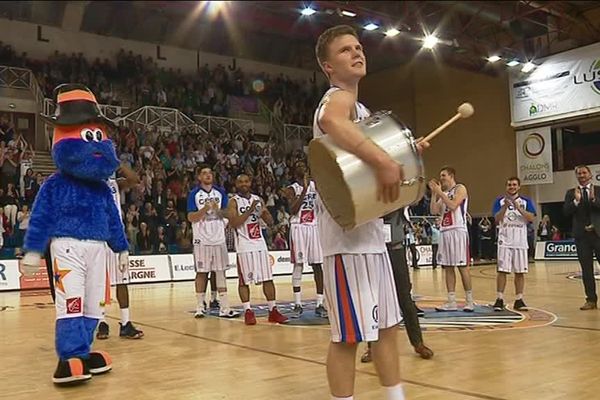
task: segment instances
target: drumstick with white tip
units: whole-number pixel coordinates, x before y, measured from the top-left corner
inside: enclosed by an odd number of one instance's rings
[[[427,135],[422,141],[429,142],[442,131],[450,125],[459,119],[463,118],[467,118],[474,114],[474,110],[473,106],[469,103],[464,103],[459,106],[457,110],[457,114],[440,126]]]

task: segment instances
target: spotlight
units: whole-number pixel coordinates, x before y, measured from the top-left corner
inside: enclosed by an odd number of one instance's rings
[[[532,62],[528,62],[522,67],[521,72],[527,73],[531,71],[535,68],[535,64],[532,63]]]
[[[364,29],[368,31],[372,31],[378,29],[379,27],[378,25],[373,23],[370,23],[366,25],[365,24]]]
[[[439,40],[436,36],[432,35],[429,35],[424,38],[423,47],[428,49],[432,49],[439,41]]]
[[[309,6],[302,9],[301,14],[304,16],[310,16],[316,13],[316,10],[315,10]]]
[[[501,58],[501,57],[497,55],[494,55],[487,58],[487,59],[490,63],[494,63],[500,60]]]
[[[517,60],[511,60],[513,61],[509,61],[506,65],[510,67],[513,67],[519,64],[519,61]]]
[[[357,14],[351,11],[345,10],[343,10],[342,9],[341,14],[348,17],[355,17]]]
[[[401,32],[395,28],[389,28],[385,33],[385,35],[389,37],[393,37],[399,34]]]

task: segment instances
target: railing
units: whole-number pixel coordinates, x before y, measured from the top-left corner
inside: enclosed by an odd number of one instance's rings
[[[313,131],[312,127],[308,126],[291,124],[283,124],[283,137],[284,143],[289,150],[292,148],[302,148],[307,145],[313,136]]]
[[[198,125],[199,125],[208,132],[212,132],[219,129],[224,129],[233,136],[239,134],[245,135],[250,130],[254,131],[254,122],[250,120],[232,118],[218,117],[195,114],[194,119]]]
[[[284,123],[278,118],[275,115],[262,101],[258,100],[259,104],[259,115],[268,122],[270,130],[270,136],[274,136],[273,140],[274,139],[279,142],[285,142],[284,131]]]
[[[189,130],[197,134],[208,134],[207,130],[199,125],[192,119],[177,109],[163,107],[145,106],[115,120],[116,123],[127,122],[144,126],[154,126],[160,131],[181,131],[185,129]]]

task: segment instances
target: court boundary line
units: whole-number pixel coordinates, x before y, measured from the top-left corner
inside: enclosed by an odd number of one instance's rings
[[[135,321],[137,325],[175,334],[225,345],[251,351],[299,361],[306,362],[322,366],[326,366],[325,362],[315,360],[269,350],[266,350],[226,341],[190,333],[183,332],[173,329],[166,328],[147,323]],[[480,399],[489,400],[509,400],[507,399],[479,393],[465,391],[412,380],[403,379],[402,382],[414,385],[467,396]],[[377,373],[356,369],[356,373],[365,374],[371,376],[377,377]],[[106,319],[119,320],[119,318],[106,315]]]

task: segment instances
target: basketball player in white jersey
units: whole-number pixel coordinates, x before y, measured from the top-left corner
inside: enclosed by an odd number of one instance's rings
[[[119,255],[108,248],[107,258],[108,262],[107,268],[110,280],[111,286],[116,286],[116,295],[120,310],[121,319],[119,336],[124,338],[135,339],[141,339],[144,335],[143,331],[136,329],[130,320],[128,284],[130,280],[129,269],[128,265],[124,268],[120,268]],[[139,178],[135,172],[129,168],[122,165],[117,171],[114,176],[108,179],[107,183],[110,188],[119,213],[122,220],[122,209],[120,201],[120,191],[126,189],[130,188],[140,183]],[[109,338],[109,326],[104,318],[99,323],[96,335],[97,339],[101,340]],[[123,176],[117,178],[118,174]]]
[[[256,325],[255,315],[250,305],[250,294],[249,283],[263,284],[263,291],[268,303],[269,310],[268,321],[274,323],[286,323],[289,319],[281,314],[276,307],[276,292],[273,280],[273,274],[266,242],[262,234],[260,223],[260,218],[269,225],[273,225],[273,219],[261,198],[250,192],[251,180],[247,175],[242,174],[237,177],[236,182],[237,194],[230,199],[228,210],[229,224],[235,231],[235,240],[239,280],[239,294],[244,310],[245,325]]]
[[[474,306],[469,265],[470,263],[469,236],[467,226],[468,193],[466,187],[462,184],[457,184],[455,180],[455,170],[451,167],[443,167],[440,171],[440,178],[441,186],[436,180],[432,180],[428,183],[432,193],[430,210],[433,215],[442,215],[438,256],[438,263],[444,268],[446,284],[448,292],[448,302],[440,307],[436,307],[436,311],[458,311],[455,292],[456,282],[455,267],[459,270],[466,295],[466,300],[462,311],[469,312],[474,312]]]
[[[315,313],[317,317],[327,318],[327,313],[323,304],[324,297],[323,292],[323,279],[322,266],[323,258],[317,224],[317,217],[315,208],[318,195],[314,182],[310,180],[304,162],[297,162],[295,168],[295,174],[296,182],[289,186],[286,192],[290,206],[290,250],[293,267],[292,280],[295,304],[292,317],[299,318],[303,311],[301,299],[301,288],[302,274],[304,263],[310,264],[313,269],[317,295],[317,302]]]
[[[521,180],[517,177],[509,177],[506,183],[506,193],[495,200],[493,207],[493,214],[499,228],[497,246],[498,244],[497,269],[497,298],[493,306],[495,311],[501,311],[505,308],[503,294],[506,286],[507,276],[510,272],[515,272],[515,290],[516,298],[513,308],[517,310],[526,310],[527,307],[523,299],[523,295],[525,280],[525,275],[528,271],[528,252],[527,225],[535,220],[536,210],[532,200],[519,194]]]
[[[396,325],[402,320],[384,235],[383,220],[375,219],[349,231],[343,230],[333,219],[319,199],[317,203],[318,224],[324,258],[323,267],[324,284],[332,336],[327,359],[327,374],[332,399],[353,399],[356,355],[358,342],[372,342],[372,356],[380,382],[385,388],[387,400],[398,400],[405,399],[400,379]],[[403,167],[393,160],[386,152],[364,136],[354,122],[367,117],[370,113],[358,100],[358,83],[366,73],[366,58],[354,28],[342,25],[331,28],[320,35],[316,47],[316,55],[320,66],[332,86],[324,95],[315,113],[313,127],[314,137],[328,136],[340,147],[358,157],[372,168],[378,181],[378,199],[387,202],[393,202],[399,197],[400,183],[403,177]],[[427,143],[420,143],[419,148],[426,147]]]
[[[197,307],[194,318],[202,318],[206,316],[206,292],[208,280],[208,272],[215,273],[220,301],[219,317],[228,318],[234,318],[240,315],[229,308],[225,271],[228,266],[228,254],[226,245],[225,230],[227,223],[224,216],[228,201],[227,194],[216,189],[213,185],[214,177],[211,168],[207,166],[200,166],[197,171],[198,184],[188,195],[187,217],[192,225],[194,262],[196,271],[195,286],[197,298]]]

